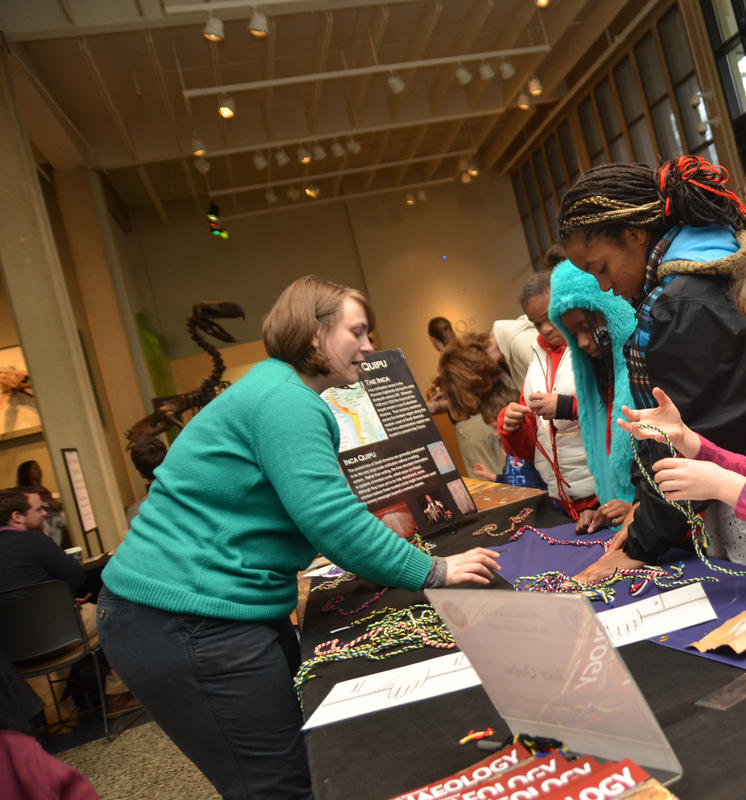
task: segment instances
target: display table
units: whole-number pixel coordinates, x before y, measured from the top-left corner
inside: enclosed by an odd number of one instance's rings
[[[306,737],[316,800],[383,800],[449,774],[481,759],[485,754],[474,742],[461,746],[457,743],[470,729],[481,730],[491,726],[500,738],[510,733],[481,686],[311,730]],[[738,800],[746,796],[746,700],[722,712],[696,705],[696,701],[744,674],[737,668],[645,641],[619,649],[683,766],[685,777],[671,788],[681,800]],[[344,595],[346,608],[357,607],[375,591],[375,586],[358,580],[330,591],[311,591],[302,634],[302,658],[312,657],[315,645],[336,637],[342,642],[350,641],[362,631],[352,628],[331,635],[329,631],[348,625],[350,618],[320,611],[329,596]],[[376,662],[360,659],[323,664],[313,670],[317,677],[304,684],[304,712],[308,717],[335,683],[439,656],[444,652],[425,648]],[[508,527],[508,518],[527,503],[519,502],[481,513],[452,533],[443,533],[433,538],[437,555],[446,556],[477,545],[490,546],[502,543],[500,539],[471,534],[487,522],[494,522],[500,531]],[[384,605],[399,608],[424,601],[424,594],[392,589],[359,616]],[[568,522],[542,495],[531,523],[542,529]],[[473,591],[512,590],[508,583],[498,578],[490,587]]]

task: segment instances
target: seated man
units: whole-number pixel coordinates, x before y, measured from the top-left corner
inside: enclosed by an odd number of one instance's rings
[[[38,493],[26,493],[21,489],[13,488],[0,491],[0,592],[22,586],[57,579],[65,581],[74,593],[81,587],[85,579],[85,570],[75,559],[64,552],[43,531],[43,524],[46,513]],[[106,675],[106,694],[107,716],[115,717],[139,707],[139,703],[112,669]],[[96,629],[96,605],[91,603],[82,603],[80,607],[82,621],[91,646],[99,644]],[[29,679],[28,682],[45,703],[45,713],[54,707],[47,680],[42,677]]]

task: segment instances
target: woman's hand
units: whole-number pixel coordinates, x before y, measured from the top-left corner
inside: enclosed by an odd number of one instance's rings
[[[554,393],[546,393],[538,392],[530,394],[527,400],[531,411],[537,415],[545,419],[554,419],[556,415],[557,403],[558,394]]]
[[[681,454],[688,458],[694,458],[699,451],[700,441],[696,434],[684,424],[677,408],[668,396],[657,386],[653,391],[653,395],[658,404],[658,408],[637,410],[622,406],[622,411],[627,419],[617,419],[617,424],[624,430],[640,440],[650,438],[663,443],[665,438],[658,432],[639,427],[640,423],[653,425],[661,429],[669,438],[671,442]]]
[[[735,506],[746,482],[746,477],[710,462],[692,460],[684,458],[665,458],[652,464],[656,482],[667,499],[672,501],[691,500],[722,500],[730,505]]]
[[[615,499],[594,510],[587,509],[580,514],[576,527],[576,534],[592,533],[600,529],[614,525],[620,524],[626,517],[633,505],[620,500]]]
[[[476,461],[473,466],[473,470],[476,476],[485,480],[495,482],[497,477],[496,473],[490,470],[484,465]]]
[[[467,583],[488,584],[493,576],[493,571],[499,571],[498,558],[498,553],[485,548],[478,547],[456,555],[445,557],[447,568],[445,586]]]
[[[511,433],[517,431],[521,426],[524,418],[526,414],[531,413],[531,408],[516,402],[511,402],[506,406],[503,417],[503,427],[505,431]]]

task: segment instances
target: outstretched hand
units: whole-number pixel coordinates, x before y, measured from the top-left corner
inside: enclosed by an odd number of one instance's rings
[[[707,461],[699,461],[683,458],[665,458],[652,464],[656,482],[667,500],[675,501],[692,500],[720,500],[735,506],[746,482],[744,476]]]
[[[700,442],[696,434],[685,425],[677,408],[673,402],[662,389],[655,387],[652,394],[659,405],[655,408],[649,409],[631,409],[626,406],[622,406],[622,411],[627,419],[617,419],[618,426],[639,440],[650,439],[660,442],[666,441],[661,433],[639,426],[643,424],[654,425],[666,434],[676,449],[687,458],[693,458],[699,450]]]
[[[474,474],[479,478],[490,481],[495,482],[497,478],[497,474],[480,462],[473,463]]]
[[[499,553],[481,547],[477,547],[456,555],[445,557],[447,568],[445,586],[449,586],[464,583],[488,584],[493,576],[493,572],[501,570],[498,564]]]
[[[644,562],[630,558],[622,549],[609,551],[580,573],[574,576],[574,579],[580,582],[587,582],[604,579],[609,577],[618,569],[636,568],[642,566]]]

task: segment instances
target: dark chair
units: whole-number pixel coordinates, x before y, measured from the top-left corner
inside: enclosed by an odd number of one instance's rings
[[[100,648],[91,648],[80,617],[79,609],[67,584],[59,579],[15,588],[0,593],[0,647],[14,663],[20,674],[25,677],[46,676],[51,688],[58,717],[61,723],[60,710],[53,684],[61,681],[50,678],[51,673],[73,665]],[[108,736],[108,725],[103,683],[95,653],[92,657],[98,686],[104,725],[104,736]]]

